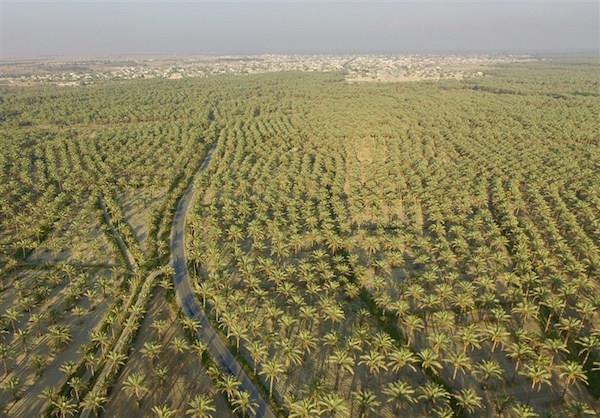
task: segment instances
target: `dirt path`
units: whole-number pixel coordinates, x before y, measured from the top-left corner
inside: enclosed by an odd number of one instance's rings
[[[185,252],[185,230],[186,216],[194,196],[194,186],[196,178],[209,164],[214,149],[214,145],[209,151],[198,172],[179,201],[176,210],[173,221],[170,241],[171,263],[175,271],[173,280],[178,303],[185,315],[199,323],[198,338],[206,342],[208,346],[207,351],[214,362],[223,372],[234,375],[241,382],[240,389],[249,393],[252,399],[258,406],[255,416],[260,417],[275,418],[275,415],[252,381],[247,375],[211,324],[192,290]]]

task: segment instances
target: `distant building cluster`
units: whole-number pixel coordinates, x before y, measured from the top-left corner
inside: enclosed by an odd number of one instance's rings
[[[49,60],[39,60],[0,62],[0,84],[22,84],[51,83],[63,86],[86,85],[105,80],[123,80],[156,78],[175,79],[190,77],[204,77],[221,74],[241,75],[288,71],[313,72],[343,72],[349,82],[377,81],[408,81],[473,78],[483,76],[487,67],[500,64],[533,60],[528,56],[505,55],[501,56],[481,55],[462,56],[456,55],[255,55],[251,56],[212,56],[169,58],[156,58],[116,60],[73,60],[69,61]]]

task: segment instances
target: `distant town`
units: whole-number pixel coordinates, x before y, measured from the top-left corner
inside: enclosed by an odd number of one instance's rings
[[[224,74],[237,75],[290,71],[313,72],[344,72],[347,82],[384,81],[408,81],[454,79],[464,79],[484,76],[487,69],[495,65],[536,60],[532,57],[521,55],[472,55],[468,56],[450,55],[270,55],[233,56],[154,57],[101,59],[43,59],[0,61],[0,85],[25,85],[43,83],[49,83],[61,86],[74,86],[94,84],[101,81],[162,78],[167,79],[177,79]]]

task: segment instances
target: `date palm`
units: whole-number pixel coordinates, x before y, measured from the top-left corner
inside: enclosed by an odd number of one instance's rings
[[[539,391],[542,385],[551,383],[550,379],[551,379],[552,374],[549,367],[547,365],[540,362],[536,362],[531,365],[527,365],[525,371],[520,374],[522,374],[530,379],[532,383],[531,388]]]
[[[442,386],[436,383],[432,382],[428,382],[418,388],[420,395],[419,393],[418,399],[423,399],[430,402],[433,406],[440,402],[450,400],[450,395],[446,389]]]
[[[48,334],[49,345],[52,351],[55,352],[64,346],[72,340],[71,331],[67,326],[59,325],[53,325],[48,328],[49,336]]]
[[[416,402],[415,391],[413,387],[409,384],[399,380],[399,381],[388,383],[383,390],[383,393],[388,397],[386,402],[393,403],[396,414],[399,415],[402,407],[408,404],[412,404]]]
[[[99,412],[103,410],[103,406],[107,399],[106,397],[96,392],[91,392],[80,402],[80,407],[85,410],[89,410],[93,416],[98,416]]]
[[[73,374],[76,370],[77,366],[75,362],[71,361],[67,361],[63,363],[62,363],[60,367],[59,368],[60,371],[64,373],[66,377],[67,377]]]
[[[418,358],[416,356],[412,351],[405,347],[401,347],[393,350],[388,355],[388,366],[390,371],[394,373],[398,374],[406,367],[410,368],[414,372],[416,372],[416,369],[414,365],[418,362]]]
[[[68,382],[68,386],[74,391],[76,399],[79,400],[80,398],[80,391],[86,386],[85,384],[80,377],[76,376],[70,378]]]
[[[204,394],[199,394],[201,395],[197,395],[188,403],[189,407],[186,411],[187,415],[193,418],[212,418],[213,414],[216,410],[214,402],[211,398]]]
[[[225,394],[230,401],[231,401],[238,391],[240,383],[235,376],[229,375],[225,375],[217,382],[217,386],[221,392]]]
[[[437,374],[443,367],[438,355],[432,349],[427,348],[418,353],[421,361],[421,367],[426,370],[429,370],[435,374]]]
[[[500,366],[499,363],[493,360],[483,360],[480,364],[476,365],[474,373],[475,375],[480,381],[482,383],[483,389],[487,389],[488,382],[493,379],[501,380],[503,376],[503,370]]]
[[[88,370],[92,376],[94,376],[96,371],[96,367],[98,366],[99,359],[93,354],[95,353],[86,353],[84,357],[84,359],[85,365]]]
[[[368,389],[363,389],[352,393],[353,401],[357,403],[359,412],[358,416],[361,418],[366,417],[377,411],[381,404],[380,402],[372,391]]]
[[[412,340],[414,336],[415,332],[420,331],[424,329],[424,323],[422,319],[415,315],[406,315],[402,323],[405,329],[405,335],[407,339],[407,343],[409,346],[412,345]]]
[[[143,375],[134,371],[133,373],[129,374],[123,384],[125,391],[129,397],[134,397],[136,401],[138,408],[140,407],[142,400],[144,396],[148,391],[148,390],[144,383],[145,379]]]
[[[156,418],[170,418],[175,417],[176,413],[176,411],[166,405],[154,405],[151,410]]]
[[[184,328],[185,329],[191,334],[195,336],[200,328],[200,326],[199,322],[192,318],[187,318],[182,319],[181,322]]]
[[[233,410],[235,412],[241,413],[243,418],[247,417],[249,413],[250,414],[255,414],[258,404],[252,401],[249,393],[245,391],[241,391],[236,394],[235,398],[232,403],[234,407]]]
[[[494,324],[486,329],[486,331],[488,338],[492,344],[492,352],[494,352],[498,346],[504,347],[504,343],[510,336],[505,327],[499,324]]]
[[[0,343],[0,360],[2,363],[3,369],[3,373],[6,374],[8,373],[7,363],[9,359],[11,356],[11,352],[8,345],[4,343]]]
[[[369,375],[375,377],[379,376],[382,371],[387,371],[387,367],[384,355],[375,351],[371,351],[366,354],[360,356],[360,360],[358,363],[359,365],[363,365],[367,368]]]
[[[274,381],[283,374],[285,373],[285,369],[283,367],[281,363],[273,359],[274,360],[267,361],[263,364],[261,370],[259,374],[264,376],[269,382],[269,397],[272,397],[273,385]]]
[[[349,412],[346,402],[343,398],[336,393],[327,393],[321,397],[321,399],[319,402],[319,408],[320,414],[325,414],[325,416],[333,418],[339,415],[343,417],[347,416]]]
[[[338,390],[337,389],[340,381],[346,373],[354,376],[354,366],[355,362],[353,357],[349,355],[347,351],[343,349],[337,349],[328,357],[327,362],[336,365],[335,382],[334,389]]]
[[[150,361],[152,367],[154,367],[156,359],[159,357],[162,350],[162,345],[157,342],[145,342],[141,351],[142,355]]]
[[[171,346],[175,352],[175,353],[180,354],[185,353],[189,348],[189,346],[185,339],[181,337],[175,337],[171,342]]]
[[[478,410],[482,408],[482,398],[478,396],[474,390],[470,388],[462,390],[454,396],[458,405],[461,409],[469,414],[473,414]]]
[[[288,407],[289,411],[289,418],[311,418],[319,416],[320,412],[317,403],[310,399],[301,399],[301,400],[290,402]]]
[[[463,345],[463,352],[471,351],[476,348],[481,348],[481,337],[476,325],[470,324],[465,327],[459,331],[458,335],[460,340]]]
[[[463,352],[451,352],[445,360],[453,369],[452,380],[456,379],[457,372],[460,371],[463,375],[467,371],[472,370],[472,362],[470,357]]]
[[[268,351],[267,347],[257,340],[252,340],[247,348],[251,359],[253,363],[253,373],[256,377],[258,364],[264,360],[268,356]]]
[[[19,378],[15,375],[13,374],[2,382],[2,386],[1,386],[3,390],[10,392],[11,395],[13,400],[16,400],[18,396],[19,392],[21,388],[21,382]]]
[[[577,355],[581,356],[584,355],[584,358],[582,362],[584,366],[587,362],[592,351],[600,347],[600,340],[597,336],[593,335],[591,336],[584,336],[576,340],[576,344],[581,348]]]
[[[560,378],[564,380],[565,386],[562,396],[563,397],[565,396],[569,387],[574,384],[578,382],[588,385],[588,379],[586,374],[582,366],[578,363],[574,361],[567,361],[561,368]]]
[[[511,416],[515,418],[538,418],[539,416],[530,406],[519,403],[518,403],[512,407],[511,412]]]
[[[516,373],[519,369],[521,362],[534,356],[534,352],[530,345],[526,343],[513,343],[507,346],[507,356],[515,362],[514,372]]]
[[[557,328],[564,333],[564,344],[568,346],[568,342],[572,335],[580,331],[583,326],[582,321],[576,318],[570,317],[562,318],[559,323]]]
[[[54,401],[53,401],[52,405],[55,410],[60,418],[64,418],[76,415],[77,409],[77,405],[66,397],[61,395]]]

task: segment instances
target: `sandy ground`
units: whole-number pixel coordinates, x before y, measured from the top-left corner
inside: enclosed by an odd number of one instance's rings
[[[63,262],[109,264],[116,264],[117,257],[101,227],[102,218],[100,213],[90,207],[85,207],[72,215],[68,222],[56,230],[30,254],[27,261],[33,263],[58,263]],[[91,204],[87,201],[86,205]]]
[[[210,394],[215,401],[216,412],[214,417],[234,417],[224,399],[220,394],[216,394],[212,381],[206,374],[205,368],[197,357],[192,352],[176,353],[170,344],[177,337],[183,338],[184,334],[172,306],[166,302],[166,296],[164,290],[158,289],[149,304],[150,307],[139,331],[130,354],[129,359],[111,390],[105,409],[104,416],[109,417],[141,417],[152,416],[151,408],[156,405],[166,404],[177,411],[176,417],[184,416],[189,403],[196,394]],[[130,399],[124,388],[124,382],[131,373],[140,373],[145,376],[144,380],[148,390],[139,407],[134,399]],[[158,341],[164,348],[154,367],[143,355],[141,351],[145,342]],[[159,382],[153,373],[155,367],[167,367],[169,371],[167,380],[164,384]],[[164,335],[160,336],[157,330],[152,327],[153,322],[158,319],[165,320],[168,324]]]
[[[7,416],[12,417],[22,417],[37,416],[43,410],[44,402],[39,396],[45,388],[56,387],[63,383],[65,376],[59,369],[65,362],[70,361],[76,362],[80,357],[79,348],[89,341],[89,330],[98,325],[104,316],[108,305],[107,301],[96,301],[94,309],[90,309],[91,303],[84,295],[77,305],[87,310],[85,314],[80,319],[67,312],[56,323],[69,327],[72,339],[63,349],[56,353],[51,353],[48,347],[48,340],[44,332],[47,326],[47,321],[40,324],[33,332],[29,341],[30,352],[24,353],[21,342],[12,342],[12,350],[17,354],[15,359],[9,363],[10,376],[17,376],[21,382],[20,397],[16,402],[12,402],[7,393],[3,392],[0,396],[0,403],[4,403]],[[37,309],[32,310],[32,313],[46,311],[52,307],[59,312],[64,312],[64,307],[61,302],[64,298],[64,291],[68,286],[61,286]],[[41,375],[37,376],[31,360],[34,355],[42,355],[49,360],[48,366],[44,369]],[[19,324],[21,328],[25,325],[27,315],[24,315]],[[91,285],[100,274],[91,278]],[[3,376],[2,381],[8,377]]]
[[[123,191],[119,197],[118,201],[123,210],[124,217],[131,228],[143,251],[147,251],[147,244],[146,240],[148,236],[152,210],[160,206],[161,198],[145,198],[141,192],[133,190]]]

